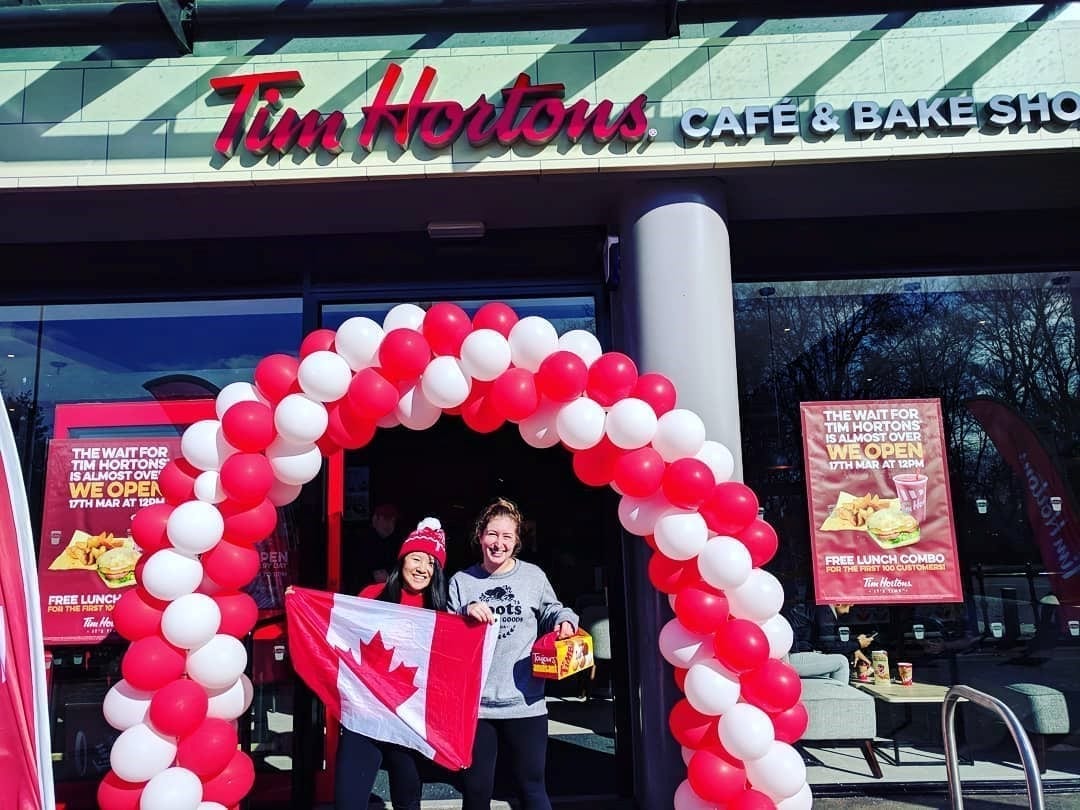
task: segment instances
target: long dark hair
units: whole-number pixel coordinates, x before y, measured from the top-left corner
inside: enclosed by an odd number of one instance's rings
[[[437,559],[432,557],[433,570],[429,584],[422,592],[423,603],[425,608],[441,611],[448,610],[448,584],[443,568]],[[390,572],[378,600],[394,603],[399,603],[403,589],[402,578],[402,569],[404,558],[401,558]]]

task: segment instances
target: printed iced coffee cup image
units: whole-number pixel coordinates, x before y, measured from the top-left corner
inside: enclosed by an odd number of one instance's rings
[[[919,522],[925,520],[928,476],[915,473],[899,473],[893,476],[893,482],[900,504],[900,510],[909,513]]]
[[[892,549],[913,544],[919,541],[921,532],[918,521],[912,514],[896,509],[878,511],[867,520],[865,528],[867,533],[884,549]]]

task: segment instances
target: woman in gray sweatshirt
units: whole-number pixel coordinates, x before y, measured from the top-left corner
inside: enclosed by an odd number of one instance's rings
[[[498,625],[498,638],[492,663],[482,693],[471,767],[463,773],[463,810],[489,810],[494,787],[496,764],[499,755],[511,772],[523,810],[551,810],[545,784],[547,717],[543,680],[532,676],[531,647],[539,636],[554,629],[560,639],[575,634],[579,616],[559,602],[544,572],[538,566],[516,559],[521,547],[522,514],[513,502],[499,498],[483,510],[477,520],[473,542],[481,551],[481,562],[453,575],[449,589],[449,609],[478,621]]]

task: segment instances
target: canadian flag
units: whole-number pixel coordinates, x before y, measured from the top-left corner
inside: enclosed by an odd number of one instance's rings
[[[461,769],[470,766],[481,690],[491,661],[497,635],[489,625],[477,625],[450,613],[294,587],[287,589],[285,600],[290,654],[295,670],[345,728],[372,738],[414,749],[448,769]]]

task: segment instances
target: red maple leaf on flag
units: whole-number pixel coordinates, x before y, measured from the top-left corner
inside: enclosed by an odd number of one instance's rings
[[[366,643],[361,640],[357,651],[342,651],[341,656],[352,673],[389,709],[396,712],[397,708],[419,690],[414,684],[415,676],[418,668],[401,664],[391,670],[394,647],[385,647],[380,632],[376,631],[370,642]],[[360,654],[359,661],[355,652]]]

